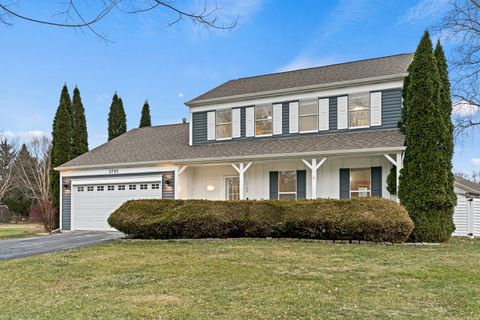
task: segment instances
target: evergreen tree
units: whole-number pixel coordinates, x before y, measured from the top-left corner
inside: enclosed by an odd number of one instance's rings
[[[140,125],[139,126],[140,128],[145,127],[151,126],[151,122],[150,109],[148,102],[148,100],[147,99],[144,103],[141,113]]]
[[[72,111],[73,126],[72,145],[72,153],[71,157],[72,159],[88,151],[88,135],[85,114],[85,110],[81,98],[79,89],[76,86],[73,92]]]
[[[124,110],[123,103],[122,99],[118,97],[116,92],[113,97],[108,118],[108,140],[111,140],[117,137],[126,132],[127,128],[126,121],[126,115]]]
[[[456,195],[454,191],[454,178],[452,161],[454,149],[454,140],[453,125],[451,120],[452,110],[453,108],[450,93],[450,84],[448,76],[448,67],[444,52],[440,42],[438,40],[434,52],[437,63],[440,81],[440,110],[443,115],[446,128],[446,133],[445,140],[443,144],[444,148],[443,147],[446,168],[448,175],[446,187],[447,196],[446,201],[446,205],[452,216],[456,202]]]
[[[54,168],[70,160],[72,153],[72,129],[71,102],[67,86],[64,84],[61,95],[59,104],[54,119],[52,127],[52,138],[51,161],[51,171],[50,178],[52,203],[55,207],[59,205],[60,190],[59,185],[59,174]]]
[[[446,205],[448,172],[445,168],[445,153],[442,146],[447,139],[447,129],[440,105],[440,78],[429,33],[425,32],[418,46],[413,60],[409,68],[408,86],[404,89],[406,109],[402,115],[406,142],[404,165],[400,175],[400,186],[398,192],[401,202],[406,208],[415,224],[415,227],[410,237],[414,241],[438,242],[448,240],[453,230],[452,218]]]

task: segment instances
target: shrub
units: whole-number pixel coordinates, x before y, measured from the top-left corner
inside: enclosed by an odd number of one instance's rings
[[[380,198],[364,198],[362,199],[336,200],[332,199],[292,201],[219,201],[197,200],[134,200],[126,202],[109,217],[108,221],[111,226],[134,238],[174,239],[189,238],[265,237],[285,237],[339,240],[358,240],[400,242],[406,241],[413,227],[413,223],[404,208],[392,201]]]

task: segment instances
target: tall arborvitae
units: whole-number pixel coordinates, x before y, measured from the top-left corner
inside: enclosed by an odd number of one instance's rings
[[[50,179],[52,204],[58,206],[60,197],[59,178],[59,173],[53,169],[70,160],[72,153],[72,131],[71,102],[67,86],[64,84],[61,95],[59,105],[57,109],[53,123],[52,130],[51,168],[51,175]]]
[[[148,100],[146,100],[142,108],[141,115],[140,123],[139,128],[151,126],[151,122],[150,109],[148,102]]]
[[[448,67],[443,48],[438,40],[434,52],[437,63],[440,81],[440,110],[442,113],[446,129],[446,134],[443,148],[444,152],[445,166],[448,173],[448,178],[446,184],[446,190],[447,196],[446,201],[446,205],[452,216],[456,202],[456,195],[454,191],[454,178],[452,161],[454,149],[454,130],[451,118],[453,108],[450,93],[450,84],[448,74]]]
[[[111,140],[117,137],[126,132],[127,128],[126,123],[126,116],[121,98],[118,97],[116,92],[113,97],[108,118],[108,140]]]
[[[438,242],[449,240],[453,227],[450,212],[445,204],[445,200],[448,196],[446,186],[448,179],[448,173],[444,165],[445,153],[441,145],[446,141],[447,130],[440,105],[440,80],[436,61],[428,32],[425,33],[418,46],[413,60],[409,68],[408,84],[405,90],[404,98],[407,108],[402,121],[406,138],[406,147],[404,159],[404,165],[400,175],[400,186],[398,192],[401,202],[406,208],[415,224],[415,227],[410,237],[412,241]]]
[[[72,159],[88,151],[88,137],[86,120],[85,115],[85,110],[81,98],[79,89],[76,86],[73,92],[72,109],[73,126],[72,147]]]

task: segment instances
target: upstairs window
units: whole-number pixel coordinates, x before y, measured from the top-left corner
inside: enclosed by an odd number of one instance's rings
[[[217,110],[216,113],[216,139],[228,139],[232,137],[232,110],[228,109],[230,110]]]
[[[349,127],[352,128],[370,127],[370,95],[367,91],[366,93],[362,93],[354,94],[349,95],[348,103],[349,113]]]
[[[255,107],[255,135],[257,136],[268,135],[272,135],[273,129],[273,114],[272,105],[271,104],[267,105],[261,105]]]
[[[318,99],[314,99],[310,100],[301,100],[299,104],[299,132],[309,132],[318,131]]]
[[[371,168],[363,168],[359,169],[350,169],[350,198],[362,197],[366,197],[371,195]]]

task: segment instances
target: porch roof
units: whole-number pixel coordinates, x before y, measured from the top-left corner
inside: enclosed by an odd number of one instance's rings
[[[221,142],[192,146],[188,145],[189,131],[188,124],[175,124],[134,129],[56,168],[59,170],[95,167],[127,165],[131,166],[163,163],[176,164],[199,163],[256,159],[270,159],[282,157],[289,157],[315,155],[326,155],[397,151],[404,149],[404,136],[399,130],[395,129],[315,135],[301,135],[293,137],[278,137],[249,139]]]

